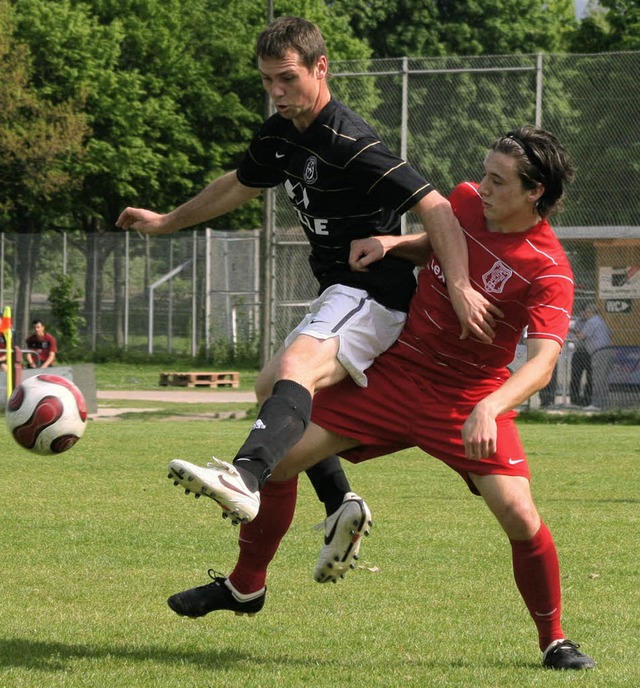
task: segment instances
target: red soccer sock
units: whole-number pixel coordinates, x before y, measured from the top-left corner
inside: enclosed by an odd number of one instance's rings
[[[511,540],[514,576],[519,590],[538,630],[540,648],[543,652],[553,640],[564,638],[561,623],[561,592],[558,556],[552,536],[545,524],[541,523],[540,529],[530,541],[519,541]]]
[[[264,587],[269,564],[275,555],[282,539],[289,528],[294,516],[297,496],[297,476],[285,482],[267,481],[261,491],[261,502],[258,514],[254,520],[241,526],[238,541],[240,552],[235,568],[229,576],[229,580],[237,591],[244,594],[255,592]]]

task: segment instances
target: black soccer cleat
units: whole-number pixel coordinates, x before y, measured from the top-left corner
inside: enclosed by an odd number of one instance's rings
[[[585,654],[579,651],[579,645],[567,639],[563,639],[552,644],[544,651],[542,663],[544,667],[558,670],[573,669],[577,670],[594,669],[596,665],[595,661]]]
[[[244,615],[253,616],[264,607],[266,592],[266,586],[261,595],[243,602],[237,599],[225,583],[227,579],[210,569],[208,573],[213,582],[172,595],[167,601],[168,606],[177,614],[191,618],[198,618],[204,616],[213,611],[224,610],[232,611],[239,616]]]

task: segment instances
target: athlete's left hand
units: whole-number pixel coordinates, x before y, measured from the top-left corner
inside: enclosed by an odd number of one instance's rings
[[[497,448],[497,425],[495,419],[495,415],[480,402],[474,409],[463,425],[462,430],[462,438],[465,450],[465,454],[468,459],[475,460],[480,460],[492,456],[495,452]]]

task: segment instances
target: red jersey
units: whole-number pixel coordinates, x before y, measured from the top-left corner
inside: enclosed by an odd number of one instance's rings
[[[501,474],[529,478],[529,466],[514,423],[515,410],[497,417],[497,450],[490,458],[477,461],[467,460],[461,434],[464,423],[477,404],[501,385],[509,376],[507,365],[512,362],[523,328],[528,327],[528,337],[552,339],[562,345],[568,331],[573,299],[573,276],[567,257],[547,221],[543,220],[524,233],[497,233],[488,231],[476,183],[464,183],[455,188],[450,198],[454,212],[464,230],[470,257],[470,276],[472,285],[503,311],[505,317],[496,324],[496,336],[490,345],[473,338],[459,340],[460,325],[451,305],[440,264],[434,257],[421,272],[405,328],[394,345],[378,357],[367,371],[369,387],[359,388],[348,378],[334,386],[317,392],[313,401],[313,422],[337,434],[357,440],[362,445],[341,454],[350,461],[357,462],[416,446],[443,461],[463,476],[472,490],[477,491],[468,476],[469,470],[478,475]]]
[[[470,257],[470,277],[472,285],[504,312],[504,318],[497,321],[495,339],[488,345],[474,338],[459,339],[460,325],[450,302],[441,266],[435,255],[419,275],[417,292],[412,301],[406,326],[393,348],[394,354],[436,370],[439,378],[446,377],[453,385],[467,387],[470,379],[495,379],[504,381],[510,374],[506,367],[512,362],[523,330],[526,326],[528,338],[551,338],[562,345],[569,329],[574,289],[573,273],[563,248],[546,220],[542,220],[525,232],[501,233],[488,231],[477,184],[466,182],[457,186],[449,197],[453,210],[465,233]]]
[[[42,341],[34,334],[27,337],[26,342],[27,348],[36,351],[41,363],[44,363],[48,357],[50,352],[57,353],[57,346],[56,339],[47,332],[45,332]]]

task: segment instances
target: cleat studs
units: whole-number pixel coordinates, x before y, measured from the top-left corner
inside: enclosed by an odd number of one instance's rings
[[[332,569],[333,567],[333,563],[331,562],[327,562],[327,567],[328,569]]]
[[[229,517],[228,513],[223,511],[222,513],[222,517],[223,519],[227,519]]]
[[[174,486],[178,486],[179,485],[179,481],[175,480],[174,479],[174,483],[173,481]]]
[[[193,496],[195,496],[195,499],[199,499],[201,495],[198,493],[197,493]]]
[[[189,489],[185,489],[185,495],[189,495],[191,492]]]

